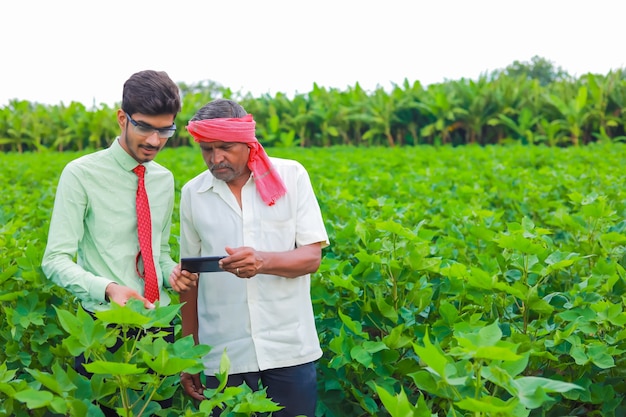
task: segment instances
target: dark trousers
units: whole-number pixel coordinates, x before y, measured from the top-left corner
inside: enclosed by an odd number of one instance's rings
[[[84,354],[82,354],[75,358],[74,369],[79,373],[87,378],[91,378],[93,374],[89,373],[84,366],[87,362]],[[149,329],[146,331],[151,332],[155,332],[164,331],[168,333],[164,336],[164,340],[170,343],[174,343],[175,340],[174,329],[173,325],[172,327]],[[137,328],[131,328],[127,333],[128,338],[140,337],[144,334],[147,334],[145,330]],[[119,417],[115,410],[100,404],[100,407],[106,417]],[[113,353],[117,351],[122,346],[123,342],[122,338],[118,338],[115,344],[107,350]],[[168,399],[163,401],[159,401],[159,403],[164,410],[171,407],[173,403],[172,399]],[[91,314],[94,319],[95,319],[95,315]]]
[[[292,417],[301,415],[309,417],[314,417],[317,399],[317,380],[316,367],[314,361],[304,364],[290,367],[270,369],[262,371],[229,375],[227,386],[239,386],[244,382],[255,391],[259,389],[259,383],[267,389],[267,396],[274,402],[285,408],[272,413],[272,417]],[[220,383],[215,376],[206,376],[206,388],[216,389]],[[213,410],[213,416],[220,416],[220,409]]]

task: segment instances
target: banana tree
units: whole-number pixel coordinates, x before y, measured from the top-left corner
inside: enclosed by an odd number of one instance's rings
[[[364,142],[363,136],[369,125],[369,117],[366,110],[368,99],[368,93],[357,82],[354,87],[349,87],[340,97],[342,101],[341,108],[341,113],[345,115],[348,125],[345,129],[340,130],[340,134],[344,137],[344,144],[359,144]]]
[[[450,134],[458,127],[457,118],[460,115],[466,113],[466,110],[460,107],[460,101],[456,94],[455,90],[444,84],[435,84],[429,86],[422,96],[417,104],[418,108],[431,116],[431,122],[422,128],[420,132],[422,136],[430,137],[433,144],[446,144],[450,143]]]
[[[490,97],[495,108],[493,116],[488,120],[483,132],[483,143],[495,143],[502,144],[509,134],[509,128],[499,120],[500,115],[515,119],[523,108],[527,108],[535,115],[539,115],[544,102],[542,98],[543,90],[538,80],[521,77],[501,76],[492,81],[490,85]],[[494,123],[495,118],[498,122]]]
[[[54,139],[51,145],[59,151],[67,150],[83,150],[90,134],[90,132],[87,121],[91,114],[88,112],[83,104],[76,102],[72,102],[68,105],[60,104],[52,109],[58,124],[61,128],[58,135]],[[114,118],[113,113],[109,117]]]
[[[394,121],[395,104],[393,98],[389,95],[381,88],[377,88],[372,95],[368,104],[365,108],[368,112],[369,122],[369,128],[363,136],[363,140],[371,140],[381,135],[387,140],[387,144],[391,147],[395,147],[395,141],[391,129],[392,124]]]
[[[88,117],[86,121],[89,134],[88,139],[88,145],[93,148],[108,147],[119,133],[119,128],[115,114],[115,109],[105,106],[90,113],[90,117]],[[180,128],[177,132],[184,130]]]
[[[563,128],[562,123],[558,120],[548,120],[544,118],[540,118],[537,128],[538,132],[535,136],[536,142],[540,142],[545,143],[552,147],[559,145],[563,142]]]
[[[525,141],[529,144],[535,144],[537,140],[536,126],[540,118],[532,113],[529,107],[524,107],[516,118],[511,118],[501,113],[495,118],[488,121],[489,125],[502,125],[507,127],[511,131],[515,133],[517,137],[515,139]]]
[[[417,104],[420,95],[424,93],[424,88],[418,80],[412,84],[405,78],[402,86],[395,85],[391,93],[396,103],[395,117],[396,119],[397,142],[403,145],[405,133],[408,133],[413,144],[418,145],[420,141],[419,127],[425,123],[424,117],[420,112]]]
[[[302,147],[308,146],[310,142],[311,130],[311,123],[313,118],[311,114],[311,107],[310,102],[304,94],[296,94],[290,103],[291,107],[291,112],[286,115],[285,122],[296,134],[298,144]]]
[[[268,108],[269,115],[266,119],[257,121],[257,129],[260,139],[265,144],[281,147],[290,147],[298,144],[299,140],[295,138],[296,134],[295,130],[291,129],[286,129],[286,124],[281,122],[281,118],[278,113],[275,107],[271,102]]]
[[[589,123],[593,131],[592,135],[599,141],[613,141],[611,134],[612,129],[619,126],[619,119],[609,112],[609,107],[610,97],[614,89],[618,87],[620,82],[619,73],[611,73],[607,76],[597,76],[590,73],[581,78],[581,81],[585,82],[589,89]]]
[[[339,90],[335,89],[327,89],[314,84],[313,90],[309,95],[311,102],[311,113],[316,129],[314,133],[317,145],[326,147],[335,144],[335,139],[340,136],[337,126],[340,122],[338,121],[337,98],[339,95]]]
[[[497,114],[501,114],[505,105],[503,100],[494,94],[498,91],[493,89],[493,84],[489,83],[486,77],[482,76],[476,81],[471,80],[465,81],[460,81],[453,84],[465,111],[460,113],[458,117],[462,127],[465,131],[465,144],[483,143],[483,133],[486,127],[490,125],[489,121],[494,119]]]
[[[49,120],[49,115],[46,108],[42,105],[33,103],[23,100],[11,100],[5,113],[6,117],[3,122],[6,126],[6,130],[2,134],[0,138],[0,145],[7,145],[11,151],[22,153],[27,150],[41,150],[45,148],[44,143],[45,138],[51,136],[53,125]]]
[[[623,110],[626,109],[626,68],[609,75],[615,78],[614,86],[608,94],[609,96],[609,103],[607,108],[607,112],[610,116],[611,121],[615,122],[616,126],[612,126],[612,132],[619,136],[626,135],[626,111]]]
[[[590,114],[588,107],[588,88],[585,86],[580,86],[575,97],[572,99],[564,98],[553,93],[549,93],[546,97],[547,102],[556,109],[559,115],[559,119],[562,124],[564,129],[569,132],[571,143],[574,146],[579,146],[583,132]]]

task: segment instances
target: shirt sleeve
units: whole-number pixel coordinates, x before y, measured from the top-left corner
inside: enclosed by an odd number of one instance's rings
[[[79,243],[84,234],[84,220],[88,205],[88,198],[87,193],[79,179],[81,174],[68,165],[61,174],[57,188],[50,224],[47,243],[42,262],[42,269],[45,275],[56,284],[66,289],[81,299],[90,298],[104,303],[106,286],[113,280],[103,277],[97,276],[85,270],[75,262]]]
[[[180,257],[194,257],[201,256],[201,239],[194,227],[192,218],[191,191],[186,185],[181,191],[180,212]]]
[[[315,243],[321,243],[323,248],[329,246],[329,239],[325,227],[320,207],[316,197],[308,174],[305,168],[298,163],[298,180],[297,184],[298,190],[297,227],[296,225],[296,246],[303,246]]]
[[[170,188],[172,191],[169,201],[167,213],[163,221],[163,227],[161,235],[159,262],[163,277],[163,285],[169,288],[171,288],[169,281],[169,277],[172,271],[177,264],[171,257],[171,248],[169,244],[170,233],[172,224],[172,217],[174,205],[174,184],[173,179]]]

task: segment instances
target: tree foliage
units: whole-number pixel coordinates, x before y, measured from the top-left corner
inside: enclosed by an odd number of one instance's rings
[[[423,86],[418,81],[395,84],[389,90],[379,87],[372,91],[366,91],[358,84],[345,90],[314,85],[312,91],[289,96],[283,93],[267,94],[257,97],[232,90],[212,81],[180,86],[183,97],[183,107],[175,122],[181,127],[168,142],[169,147],[189,146],[193,141],[184,127],[199,108],[213,99],[224,97],[238,101],[256,118],[258,139],[267,147],[326,147],[336,145],[369,146],[461,145],[472,144],[486,145],[512,142],[553,146],[579,146],[597,142],[615,142],[626,140],[626,71],[619,70],[605,74],[585,74],[576,79],[544,58],[534,57],[530,62],[516,62],[506,68],[474,80],[464,79]],[[113,109],[106,106],[87,109],[77,102],[69,105],[49,106],[15,100],[0,110],[0,150],[21,152],[30,151],[97,149],[108,146],[119,132]]]
[[[502,70],[495,71],[494,74],[497,75],[501,73],[512,78],[525,78],[531,80],[538,80],[541,86],[545,86],[554,82],[567,80],[572,77],[563,69],[548,59],[538,56],[534,56],[528,61],[515,61]]]

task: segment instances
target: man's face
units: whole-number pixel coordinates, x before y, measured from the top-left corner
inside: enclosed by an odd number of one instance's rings
[[[216,141],[214,142],[201,142],[202,156],[207,166],[215,178],[222,180],[229,183],[240,179],[243,183],[249,179],[250,171],[247,165],[250,150],[246,144],[238,142],[226,142]]]
[[[120,144],[126,151],[130,155],[139,163],[144,163],[153,160],[158,152],[164,147],[169,137],[174,131],[174,121],[175,115],[171,114],[159,115],[145,115],[141,113],[136,113],[130,116],[122,110],[118,110],[118,123],[121,129]]]

